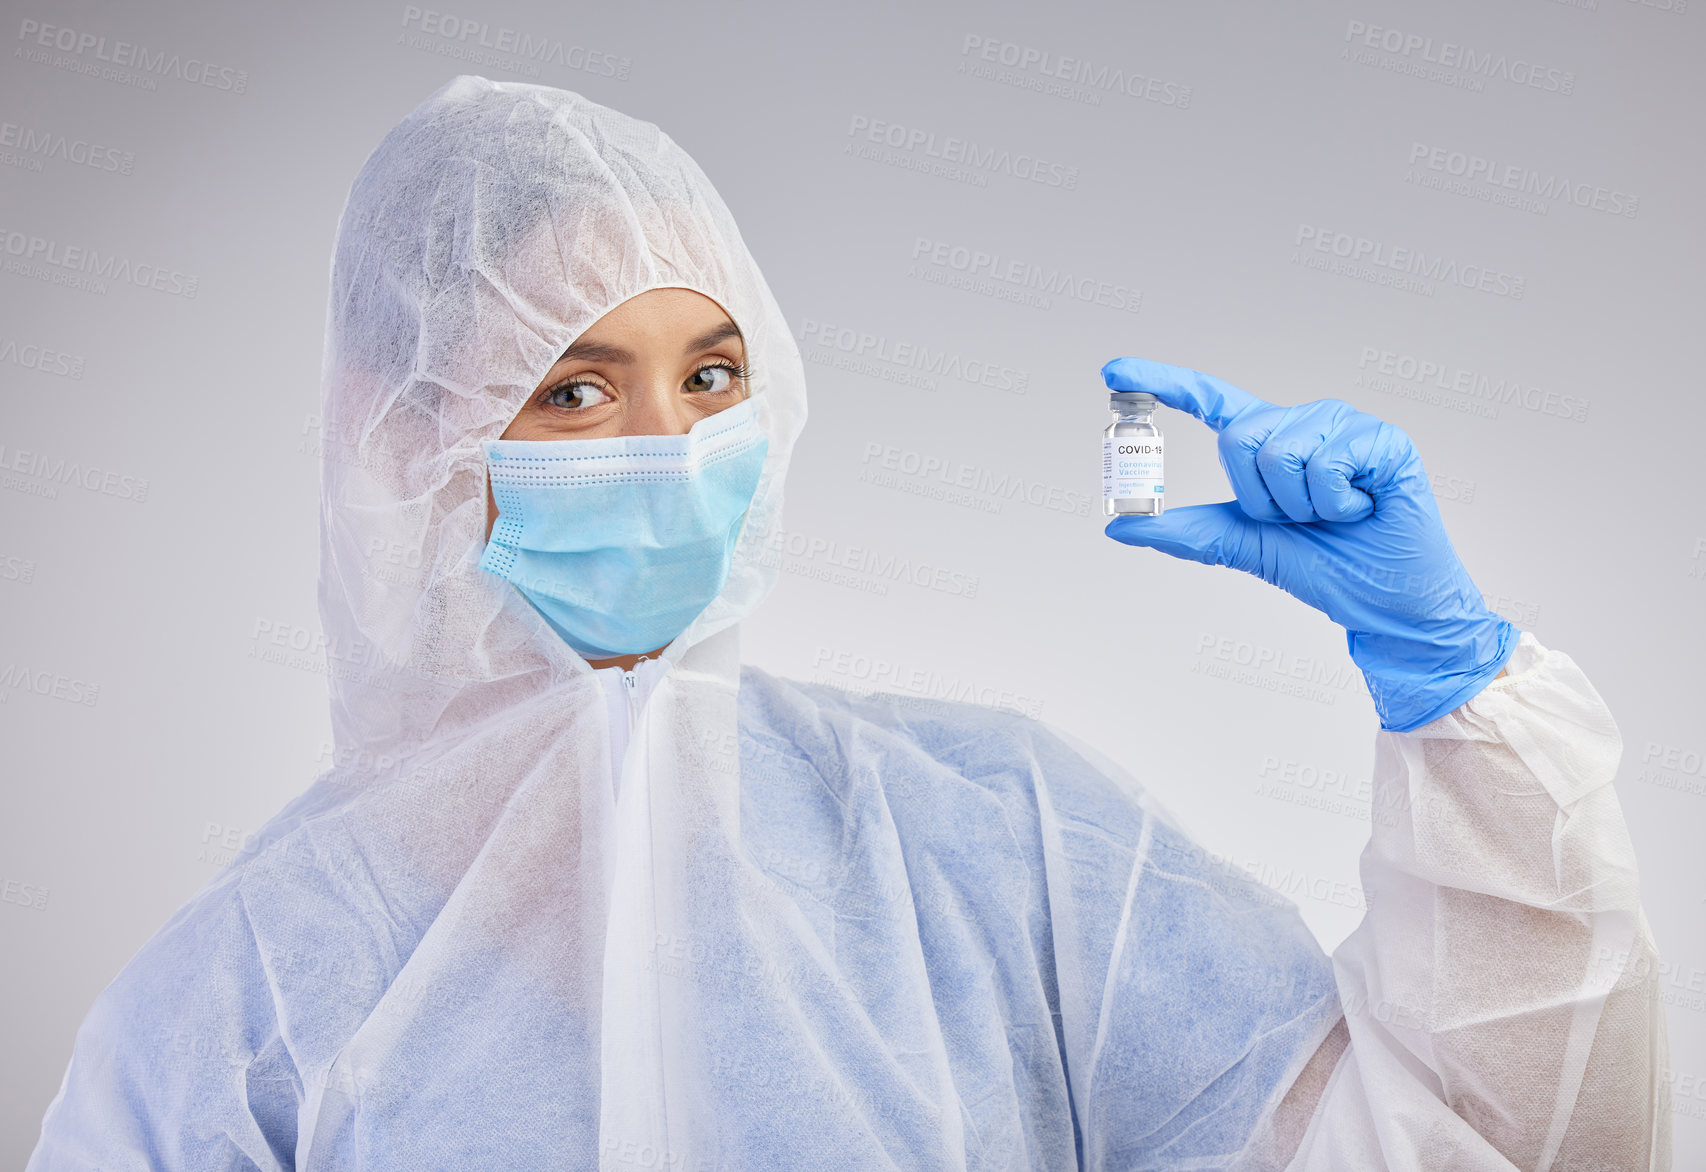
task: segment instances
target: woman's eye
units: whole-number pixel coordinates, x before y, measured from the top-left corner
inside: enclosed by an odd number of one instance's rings
[[[544,400],[547,405],[565,409],[583,409],[604,402],[610,401],[610,397],[600,388],[590,383],[566,383],[552,389],[546,393]]]
[[[735,372],[725,365],[708,365],[699,369],[683,384],[686,391],[697,393],[718,393],[728,390],[735,382]]]

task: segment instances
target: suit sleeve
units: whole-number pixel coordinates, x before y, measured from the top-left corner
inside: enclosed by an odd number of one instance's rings
[[[1604,702],[1572,659],[1524,633],[1503,677],[1456,710],[1410,733],[1377,733],[1372,836],[1360,864],[1370,910],[1332,959],[1349,1038],[1290,1166],[1300,1172],[1384,1168],[1518,1169],[1669,1169],[1670,1141],[1666,1042],[1655,947],[1639,902],[1634,853],[1612,783],[1621,755],[1621,736]]]
[[[61,1089],[49,1108],[27,1172],[254,1170],[276,1172],[293,1167],[301,1082],[280,1028],[271,987],[238,885],[233,883],[205,890],[145,945],[98,998],[79,1030]]]

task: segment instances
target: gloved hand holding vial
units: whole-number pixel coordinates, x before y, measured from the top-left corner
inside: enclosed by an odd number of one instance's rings
[[[1116,400],[1129,396],[1151,434],[1143,399],[1191,413],[1218,432],[1218,454],[1235,493],[1233,502],[1179,507],[1160,517],[1160,508],[1134,509],[1130,497],[1110,502],[1120,514],[1105,527],[1110,538],[1199,562],[1227,566],[1256,575],[1324,613],[1346,629],[1351,655],[1363,672],[1385,729],[1411,731],[1456,708],[1499,674],[1517,642],[1511,623],[1489,610],[1448,540],[1419,455],[1406,433],[1337,399],[1324,399],[1294,407],[1277,406],[1210,375],[1128,356],[1107,363],[1102,373]],[[1155,445],[1154,476],[1160,480],[1160,436],[1119,440],[1120,451]]]

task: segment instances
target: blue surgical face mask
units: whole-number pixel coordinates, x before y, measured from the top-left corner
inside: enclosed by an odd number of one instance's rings
[[[484,440],[492,493],[500,511],[479,567],[512,582],[567,643],[588,660],[651,651],[669,644],[721,591],[769,446],[758,425],[754,400],[748,399],[695,423],[687,434],[551,441]]]

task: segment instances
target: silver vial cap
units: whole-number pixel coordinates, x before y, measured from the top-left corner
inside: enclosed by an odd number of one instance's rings
[[[1110,392],[1110,403],[1153,403],[1158,402],[1157,396],[1148,392]]]

